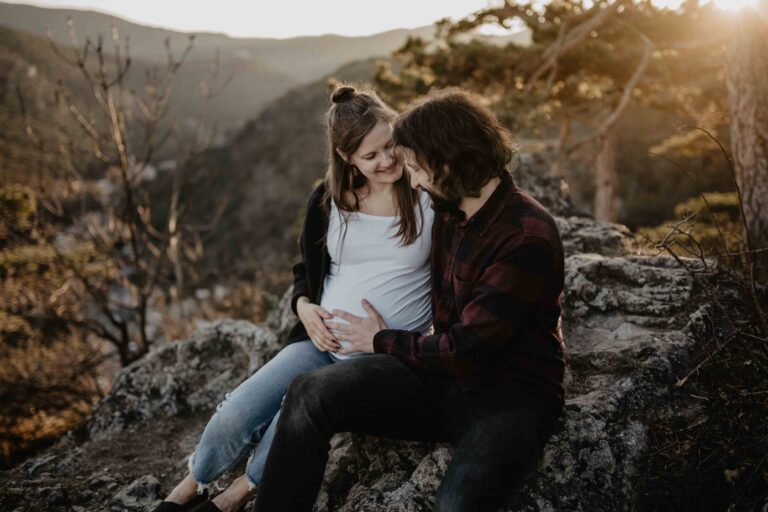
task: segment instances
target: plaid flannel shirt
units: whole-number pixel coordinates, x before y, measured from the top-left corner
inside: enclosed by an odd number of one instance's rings
[[[505,176],[481,209],[467,220],[460,214],[443,212],[436,216],[432,236],[432,303],[434,318],[434,334],[395,330],[381,330],[374,338],[374,352],[394,355],[413,367],[457,378],[464,390],[486,385],[500,388],[506,393],[547,406],[559,413],[563,403],[564,346],[559,324],[561,310],[560,297],[564,282],[564,259],[563,248],[555,221],[543,206],[516,186],[511,176]]]

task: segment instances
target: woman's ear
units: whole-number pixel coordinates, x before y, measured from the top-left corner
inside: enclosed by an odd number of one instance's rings
[[[347,163],[350,163],[348,155],[347,155],[337,147],[338,148],[335,148],[336,153]]]

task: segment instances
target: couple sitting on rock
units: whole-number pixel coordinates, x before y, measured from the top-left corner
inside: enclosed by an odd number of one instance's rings
[[[563,406],[564,347],[559,329],[560,297],[564,280],[563,249],[554,220],[540,204],[517,187],[507,169],[514,155],[506,132],[487,109],[465,92],[451,91],[434,94],[399,116],[370,91],[341,86],[333,93],[326,117],[329,167],[324,180],[310,196],[300,241],[301,261],[294,266],[293,308],[300,320],[290,335],[287,346],[219,404],[189,461],[189,474],[155,511],[230,511],[239,509],[258,485],[257,512],[311,511],[321,485],[333,433],[349,432],[409,440],[450,442],[456,450],[436,495],[436,510],[465,511],[498,510],[536,464]],[[245,474],[210,501],[208,485],[250,452]]]

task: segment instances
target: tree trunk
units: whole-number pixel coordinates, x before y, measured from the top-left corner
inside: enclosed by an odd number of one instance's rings
[[[748,241],[753,249],[768,247],[768,5],[764,0],[760,14],[751,9],[742,12],[736,25],[726,57],[726,79],[730,104],[732,149],[737,183],[740,190],[749,238],[745,237],[745,245]]]
[[[617,154],[617,136],[614,127],[610,127],[602,141],[601,148],[596,160],[595,183],[594,215],[597,220],[609,222],[618,222],[618,192],[619,184],[616,166]]]
[[[566,116],[562,116],[559,121],[559,128],[558,139],[555,156],[551,169],[552,175],[559,178],[563,178],[566,177],[566,160],[567,162],[566,146],[570,133],[570,119]]]

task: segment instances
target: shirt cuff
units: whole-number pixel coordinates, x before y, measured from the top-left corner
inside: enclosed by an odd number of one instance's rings
[[[397,332],[394,330],[380,330],[374,337],[373,343],[374,353],[383,354],[391,354]]]

